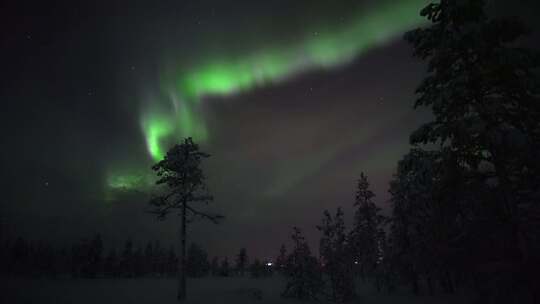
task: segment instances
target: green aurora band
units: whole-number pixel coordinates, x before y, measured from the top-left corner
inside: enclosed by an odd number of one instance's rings
[[[167,79],[167,83],[162,85],[163,95],[167,95],[164,103],[162,99],[148,101],[141,110],[140,125],[145,139],[147,152],[154,162],[162,159],[168,148],[181,138],[190,136],[199,142],[207,142],[209,135],[200,106],[205,97],[214,96],[226,97],[285,81],[300,74],[319,69],[330,69],[345,65],[369,50],[387,43],[403,34],[405,31],[420,25],[425,21],[417,13],[430,1],[426,0],[382,0],[375,5],[355,14],[353,18],[336,26],[316,28],[309,31],[295,43],[264,48],[256,48],[244,54],[210,56],[193,66],[177,68],[178,72],[174,72]],[[108,178],[114,182],[109,183],[110,188],[123,188],[128,189],[140,186],[141,182],[127,182],[128,179],[117,176]]]
[[[309,31],[297,44],[258,50],[239,56],[209,58],[202,64],[188,69],[174,76],[169,90],[170,102],[174,111],[168,114],[152,109],[143,111],[141,125],[146,141],[148,153],[154,161],[161,159],[168,147],[170,137],[181,138],[189,135],[202,143],[209,138],[202,114],[196,110],[197,105],[207,96],[229,96],[274,83],[278,83],[297,75],[315,69],[330,69],[350,62],[369,49],[382,45],[409,29],[424,22],[417,12],[428,2],[424,0],[402,0],[400,1],[384,1],[367,11],[361,12],[348,23],[342,23],[331,31]]]

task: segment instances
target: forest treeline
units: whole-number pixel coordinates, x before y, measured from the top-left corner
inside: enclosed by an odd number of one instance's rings
[[[140,246],[128,239],[123,246],[106,250],[101,237],[98,233],[95,237],[82,239],[69,247],[58,248],[45,241],[28,241],[21,237],[4,241],[0,249],[0,274],[9,277],[92,278],[176,277],[178,269],[178,259],[177,254],[173,246],[163,247],[159,241],[148,242],[145,246]],[[187,249],[186,268],[186,273],[188,277],[196,278],[210,275],[223,277],[251,275],[253,277],[264,277],[272,274],[272,268],[266,262],[255,258],[250,264],[246,249],[242,248],[232,263],[225,257],[214,257],[210,260],[206,251],[200,246],[192,242]]]

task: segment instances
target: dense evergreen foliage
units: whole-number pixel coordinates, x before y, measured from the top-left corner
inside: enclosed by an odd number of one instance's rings
[[[344,302],[353,298],[354,293],[353,256],[349,246],[349,242],[344,221],[342,208],[338,208],[334,217],[327,211],[324,212],[321,225],[316,227],[321,231],[322,235],[320,242],[320,255],[323,266],[323,273],[329,278],[330,292],[330,298],[336,302]]]
[[[300,299],[316,299],[319,297],[324,285],[322,278],[320,266],[318,261],[311,253],[309,246],[306,241],[299,228],[295,227],[294,226],[291,238],[293,242],[293,248],[287,259],[284,275],[285,274],[287,281],[286,288],[282,294],[284,297],[288,297]]]
[[[414,47],[415,55],[428,62],[428,74],[417,90],[418,99],[415,105],[429,107],[434,115],[434,120],[422,126],[411,135],[411,143],[416,147],[400,161],[391,188],[393,209],[392,234],[393,258],[397,272],[411,283],[415,292],[419,292],[419,280],[425,280],[431,292],[434,287],[433,280],[438,280],[443,291],[454,292],[457,288],[471,290],[484,303],[539,302],[537,273],[539,269],[540,204],[540,168],[537,155],[540,150],[540,86],[535,71],[540,65],[540,54],[520,47],[515,43],[527,30],[516,20],[489,18],[484,11],[484,0],[459,1],[444,0],[428,5],[421,13],[431,22],[430,26],[409,32],[405,37]]]

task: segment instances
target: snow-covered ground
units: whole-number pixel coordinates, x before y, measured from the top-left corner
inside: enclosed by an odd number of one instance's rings
[[[149,279],[81,279],[77,280],[65,279],[1,279],[0,303],[36,303],[41,304],[56,303],[60,304],[67,303],[79,304],[90,303],[139,303],[143,304],[176,303],[176,281],[172,279]],[[277,275],[270,278],[253,279],[249,278],[212,278],[192,279],[188,280],[188,303],[192,304],[199,303],[234,303],[299,303],[299,301],[281,298],[280,294],[285,284],[283,279]],[[456,296],[422,296],[416,297],[404,292],[400,292],[393,294],[377,293],[370,285],[363,285],[358,287],[359,298],[351,303],[371,304],[402,303],[406,304],[427,303],[463,303],[463,299]],[[255,290],[261,290],[262,299],[257,299]]]

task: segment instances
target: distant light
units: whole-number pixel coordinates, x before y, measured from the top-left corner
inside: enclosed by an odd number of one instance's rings
[[[354,261],[354,264],[357,265],[358,263],[358,261]]]
[[[267,262],[266,265],[270,267],[274,264],[271,262]]]

